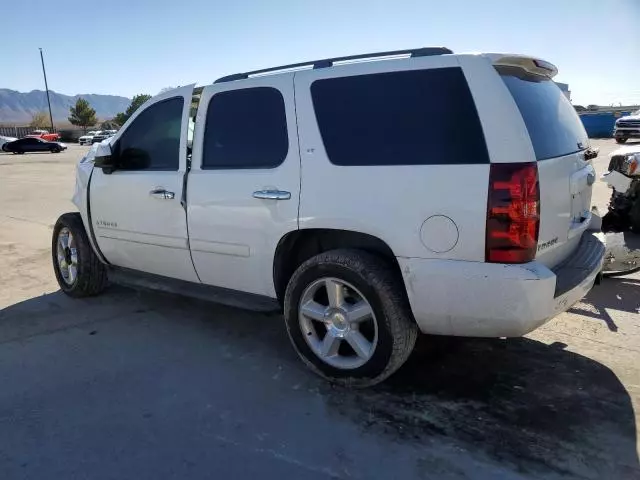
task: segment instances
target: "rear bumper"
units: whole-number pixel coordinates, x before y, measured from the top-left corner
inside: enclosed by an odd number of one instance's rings
[[[539,327],[547,321],[570,308],[591,289],[602,268],[605,254],[604,234],[585,231],[575,252],[559,266],[550,269],[538,262],[532,262],[520,265],[512,265],[430,259],[398,258],[414,316],[422,332],[432,334],[462,336],[495,337],[514,337],[521,336]]]

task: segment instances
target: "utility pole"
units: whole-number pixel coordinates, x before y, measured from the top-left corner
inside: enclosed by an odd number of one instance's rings
[[[55,132],[54,131],[54,127],[51,108],[49,92],[47,81],[45,66],[43,58],[42,48],[39,48],[40,52],[41,59],[44,79],[47,99],[50,119],[51,129],[51,133]]]

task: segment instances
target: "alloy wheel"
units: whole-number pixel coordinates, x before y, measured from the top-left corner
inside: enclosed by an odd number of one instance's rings
[[[298,310],[300,327],[306,342],[317,357],[327,364],[340,369],[354,369],[362,366],[370,360],[374,353],[378,342],[378,328],[374,312],[369,302],[354,286],[342,280],[330,276],[313,281],[303,292]]]
[[[57,241],[57,266],[64,281],[67,285],[71,285],[76,281],[78,272],[78,260],[75,237],[74,237],[69,229],[65,227],[59,231]]]

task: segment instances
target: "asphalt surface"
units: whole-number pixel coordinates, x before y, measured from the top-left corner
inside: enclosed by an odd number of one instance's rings
[[[403,478],[539,478],[640,479],[637,426],[640,414],[640,275],[606,280],[574,308],[525,338],[508,340],[424,338],[407,365],[383,385],[363,392],[334,387],[311,375],[294,355],[279,315],[258,314],[174,296],[113,286],[102,296],[86,300],[72,300],[59,292],[50,265],[51,227],[59,214],[74,209],[70,202],[74,181],[74,164],[87,147],[72,146],[63,154],[0,155],[0,261],[4,267],[0,282],[0,480],[26,479],[303,478]],[[592,142],[602,148],[595,165],[600,172],[607,166],[606,153],[616,147],[612,140]],[[610,192],[599,183],[594,194],[594,202],[604,208]]]

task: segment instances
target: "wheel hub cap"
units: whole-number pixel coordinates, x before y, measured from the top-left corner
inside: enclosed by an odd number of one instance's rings
[[[328,277],[316,280],[305,289],[301,297],[299,308],[299,322],[304,339],[314,354],[325,363],[340,369],[355,369],[367,363],[373,355],[377,346],[378,336],[377,322],[371,306],[365,297],[352,285],[340,279]]]
[[[325,324],[328,330],[330,329],[333,334],[341,338],[345,337],[350,327],[349,323],[347,319],[346,312],[338,310],[333,311],[329,310],[325,316],[327,317]]]

